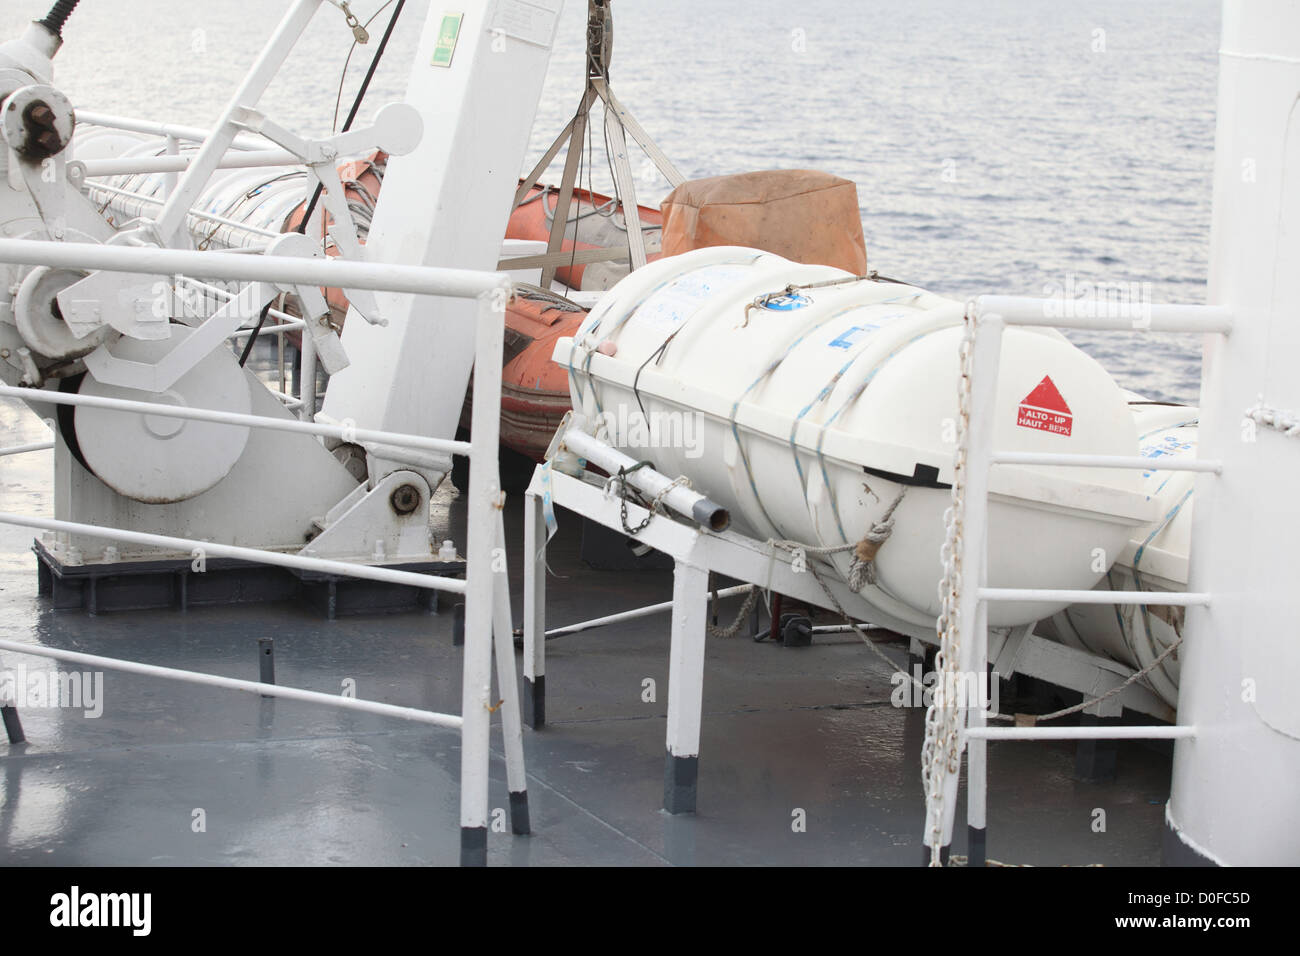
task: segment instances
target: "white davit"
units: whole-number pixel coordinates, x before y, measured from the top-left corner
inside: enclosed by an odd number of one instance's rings
[[[875,581],[859,591],[870,604],[921,626],[935,620],[958,418],[958,383],[963,305],[904,284],[858,279],[833,267],[798,264],[751,248],[713,247],[656,261],[619,282],[590,314],[573,339],[560,340],[554,359],[569,368],[574,409],[604,426],[609,442],[669,475],[687,475],[695,489],[730,509],[735,530],[762,539],[790,539],[818,548],[857,543],[897,500],[894,529],[875,557]],[[989,586],[1091,589],[1143,528],[1159,518],[1141,475],[1130,470],[998,465],[990,473]],[[1053,330],[1009,328],[1004,337],[993,440],[998,451],[1134,456],[1140,439],[1127,395],[1095,361]],[[1062,605],[997,603],[989,607],[990,624],[1002,626],[1033,622],[1062,610]],[[838,574],[848,581],[852,552],[829,556]]]

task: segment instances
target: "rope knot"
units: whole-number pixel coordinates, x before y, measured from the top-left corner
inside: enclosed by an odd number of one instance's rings
[[[875,560],[881,548],[891,535],[895,526],[894,513],[906,493],[905,485],[894,500],[879,519],[873,522],[870,529],[854,547],[854,556],[851,562],[848,578],[848,583],[851,589],[856,592],[869,585],[875,585],[877,580]]]

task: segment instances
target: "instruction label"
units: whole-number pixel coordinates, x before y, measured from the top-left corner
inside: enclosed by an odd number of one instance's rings
[[[553,3],[522,0],[501,0],[490,25],[490,32],[497,33],[540,46],[549,48],[553,40],[558,19],[558,11]]]
[[[463,18],[463,13],[444,13],[438,33],[434,52],[430,63],[436,67],[448,68],[451,64],[458,41],[459,34]]]
[[[717,266],[702,268],[675,280],[653,294],[646,303],[637,309],[632,321],[641,326],[662,331],[670,330],[699,310],[707,300],[728,286],[753,274],[747,266],[721,264]]]

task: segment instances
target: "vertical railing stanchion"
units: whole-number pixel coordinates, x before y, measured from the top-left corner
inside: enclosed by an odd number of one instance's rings
[[[971,320],[975,322],[971,361],[969,407],[967,426],[964,521],[961,556],[962,586],[958,603],[960,636],[959,688],[946,689],[948,693],[965,692],[966,698],[951,701],[962,708],[968,726],[982,726],[985,718],[979,693],[987,677],[987,609],[979,597],[979,588],[987,584],[988,485],[1000,356],[1005,324],[999,315],[981,315],[977,308]],[[982,739],[965,740],[968,750],[967,805],[968,840],[972,858],[977,854],[982,858],[986,827],[986,742]],[[955,774],[950,780],[951,796],[945,792],[944,842],[951,842],[957,782]]]
[[[545,610],[546,571],[545,550],[547,543],[542,497],[528,492],[525,497],[524,508],[524,665],[524,722],[535,730],[545,725]]]
[[[465,630],[462,705],[461,802],[461,865],[484,866],[487,856],[488,787],[494,585],[493,558],[500,507],[498,448],[505,301],[510,290],[507,285],[477,297],[472,405],[466,564]]]
[[[499,564],[494,564],[494,618],[493,627],[496,667],[510,807],[511,832],[520,835],[530,833],[530,827],[517,674],[515,669],[514,634],[512,620],[503,513],[498,508],[496,524],[496,548],[499,553]]]
[[[314,421],[317,401],[316,380],[316,372],[317,364],[315,343],[313,338],[305,328],[300,337],[299,390],[299,418],[305,421]]]

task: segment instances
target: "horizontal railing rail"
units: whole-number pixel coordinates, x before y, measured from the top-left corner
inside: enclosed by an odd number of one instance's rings
[[[463,719],[459,716],[363,699],[256,681],[245,680],[198,672],[6,640],[0,640],[0,650],[94,667],[206,686],[249,692],[264,696],[317,704],[418,722],[458,730],[463,726]]]
[[[263,428],[268,430],[310,434],[315,436],[335,438],[348,442],[374,442],[466,456],[471,450],[471,442],[411,435],[365,428],[294,419],[286,419],[211,409],[195,408],[132,400],[0,385],[0,397],[8,397],[31,402],[70,406],[83,406],[221,424]]]
[[[466,595],[461,716],[111,658],[0,640],[0,649],[105,667],[145,675],[398,717],[461,731],[460,804],[462,863],[486,864],[490,714],[501,708],[513,824],[517,833],[528,833],[524,760],[509,622],[508,594],[498,579],[492,553],[494,539],[503,541],[497,450],[505,304],[514,291],[509,277],[500,273],[287,256],[233,255],[138,246],[0,239],[0,262],[71,269],[270,283],[285,288],[306,285],[476,299],[475,368],[470,442],[466,442],[316,421],[306,408],[305,421],[3,385],[0,396],[30,403],[96,407],[115,411],[242,426],[467,455],[471,459],[465,579],[234,545],[13,513],[0,513],[0,523],[297,569]],[[6,703],[4,723],[12,741],[23,739],[14,709]],[[53,441],[11,447],[6,455],[53,446]],[[491,702],[494,634],[499,700]]]

